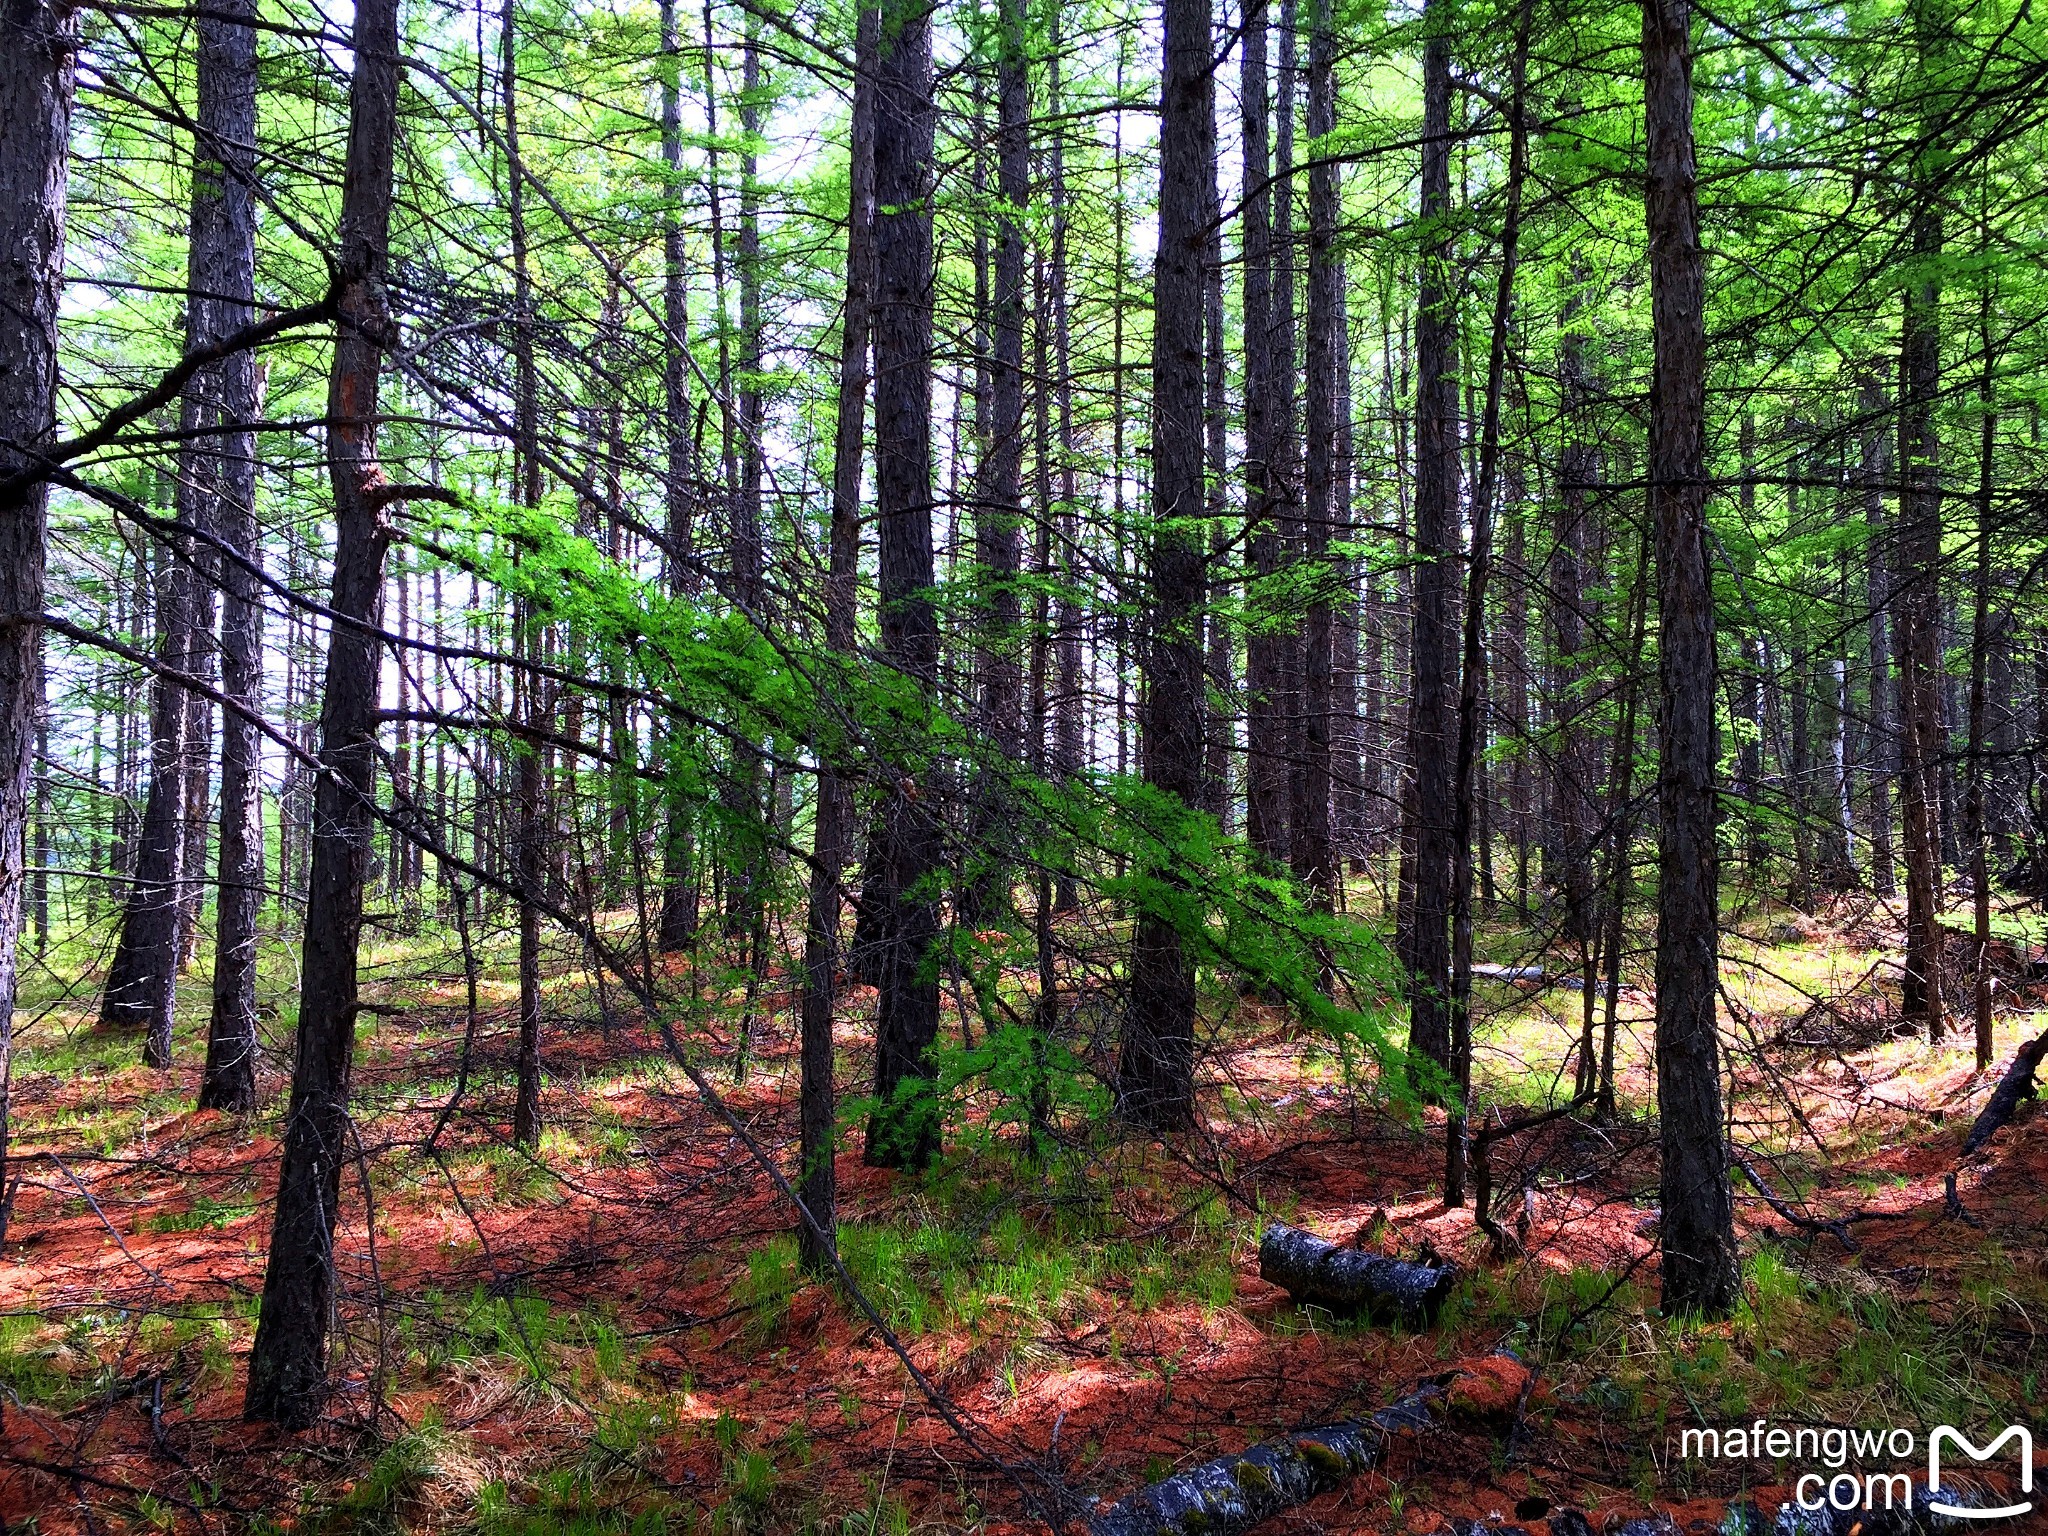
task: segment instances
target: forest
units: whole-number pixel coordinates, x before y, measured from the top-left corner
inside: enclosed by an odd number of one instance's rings
[[[2048,19],[2012,0],[293,0],[0,0],[0,1536],[604,1536],[1350,1532],[1395,1536],[1892,1536],[2042,1530],[2031,1414],[2048,1368],[2048,1120],[2034,1104],[2048,1044]]]

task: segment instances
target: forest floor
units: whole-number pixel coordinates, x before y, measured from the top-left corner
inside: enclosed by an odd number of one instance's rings
[[[1523,1256],[1490,1255],[1469,1211],[1441,1205],[1441,1116],[1384,1103],[1332,1047],[1255,1003],[1227,1007],[1206,1054],[1203,1129],[1168,1147],[1092,1125],[1038,1164],[973,1096],[939,1166],[910,1178],[840,1157],[844,1257],[909,1356],[974,1429],[972,1447],[943,1422],[877,1329],[836,1289],[798,1279],[788,1209],[646,1028],[566,967],[550,992],[545,1136],[534,1154],[509,1144],[512,971],[490,952],[467,1091],[436,1139],[469,1022],[461,966],[436,944],[388,938],[370,992],[392,1008],[361,1029],[355,1090],[362,1159],[347,1172],[339,1247],[345,1282],[327,1427],[296,1437],[239,1418],[274,1183],[281,1079],[253,1123],[194,1111],[206,987],[195,978],[173,1072],[135,1065],[137,1042],[92,1027],[90,981],[56,979],[25,1005],[13,1079],[16,1198],[0,1267],[0,1513],[7,1531],[475,1532],[479,1536],[1034,1529],[1008,1462],[1100,1499],[1275,1433],[1373,1410],[1426,1378],[1449,1384],[1436,1428],[1398,1444],[1388,1464],[1270,1528],[1387,1533],[1524,1523],[1571,1505],[1601,1526],[1654,1508],[1710,1525],[1740,1496],[1776,1510],[1798,1468],[1784,1459],[1684,1460],[1680,1429],[1751,1423],[1984,1430],[2024,1418],[2038,1392],[2048,1300],[2048,1121],[2030,1106],[1973,1161],[1958,1162],[1964,1132],[2048,997],[2019,974],[2002,992],[1994,1073],[1974,1072],[1965,1031],[1940,1048],[1899,1034],[1886,914],[1866,906],[1814,921],[1764,909],[1742,914],[1726,970],[1735,1139],[1789,1210],[1856,1220],[1836,1233],[1797,1229],[1738,1182],[1747,1296],[1732,1321],[1685,1325],[1657,1316],[1648,996],[1635,984],[1619,994],[1621,1113],[1612,1124],[1560,1121],[1494,1146],[1503,1224],[1525,1223]],[[1380,1252],[1454,1258],[1467,1274],[1433,1327],[1410,1332],[1297,1306],[1258,1276],[1258,1236],[1271,1215]],[[1495,983],[1482,999],[1477,1102],[1506,1113],[1568,1097],[1581,994],[1560,984]],[[795,1130],[794,1010],[772,977],[745,1077],[735,1081],[731,1039],[701,1038],[702,1061],[756,1137],[787,1155]],[[844,1071],[857,1082],[872,994],[854,993],[843,1026]],[[275,1045],[288,1040],[291,982],[277,976]]]

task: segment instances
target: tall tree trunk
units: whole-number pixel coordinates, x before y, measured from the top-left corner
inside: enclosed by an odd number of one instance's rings
[[[245,1415],[299,1429],[316,1421],[326,1392],[326,1342],[334,1305],[334,1232],[349,1131],[348,1100],[358,999],[358,949],[374,809],[380,646],[371,629],[380,621],[385,553],[392,533],[385,482],[377,455],[380,361],[391,334],[386,282],[399,70],[397,0],[358,0],[353,31],[354,72],[337,267],[339,317],[327,410],[330,477],[336,513],[332,622],[320,719],[320,755],[292,1088],[283,1128],[282,1162],[258,1326],[250,1362]]]
[[[54,437],[59,303],[62,288],[69,138],[77,42],[76,9],[39,0],[8,0],[0,9],[0,123],[7,126],[6,150],[0,157],[0,288],[10,315],[0,330],[0,612],[11,616],[0,632],[0,1192],[10,1185],[7,1163],[10,1068],[23,888],[23,838],[34,759],[41,674],[45,591],[47,486],[33,458]],[[4,1241],[7,1203],[0,1200],[0,1241]]]
[[[684,168],[680,110],[680,37],[675,0],[660,0],[661,83],[661,145],[666,184],[662,201],[663,277],[663,465],[665,562],[671,596],[684,597],[696,590],[690,486],[694,468],[688,397],[688,302],[681,218]],[[695,869],[692,815],[688,798],[672,787],[664,799],[662,836],[663,888],[658,923],[658,945],[666,953],[687,949],[697,929],[699,890]]]
[[[1024,401],[1023,378],[1025,256],[1022,226],[1030,195],[1029,89],[1023,0],[998,0],[997,131],[997,213],[988,398],[988,433],[975,478],[975,537],[978,572],[978,723],[993,761],[984,766],[975,795],[975,831],[970,856],[983,862],[967,882],[964,920],[974,927],[1007,917],[1010,870],[1005,852],[1012,841],[1005,785],[1022,755],[1023,676],[1020,589]]]
[[[162,668],[150,683],[148,786],[134,853],[133,876],[103,994],[100,1017],[102,1028],[143,1030],[142,1061],[160,1070],[170,1065],[177,978],[181,956],[183,889],[194,716],[189,690],[177,679],[195,676],[202,650],[198,635],[200,605],[199,536],[212,532],[213,444],[200,435],[212,425],[217,381],[210,370],[185,393],[180,416],[180,430],[192,433],[179,457],[175,486],[175,539],[160,548],[156,653]],[[187,348],[201,343],[209,306],[202,302],[188,307]],[[188,286],[199,291],[206,241],[194,238],[188,259]],[[207,193],[195,180],[195,203]],[[194,207],[194,221],[209,218]]]
[[[875,83],[880,11],[863,7],[857,21],[846,266],[825,597],[825,630],[828,649],[850,664],[855,652],[861,482],[874,282],[873,231],[875,212]],[[831,751],[818,747],[818,795],[805,941],[799,1106],[800,1155],[798,1244],[802,1265],[811,1274],[829,1270],[836,1239],[836,1119],[834,1025],[842,903],[841,880],[850,848],[853,806]],[[827,728],[836,736],[838,721],[827,719]]]
[[[1979,345],[1981,356],[1978,396],[1980,431],[1968,716],[1966,817],[1973,897],[1974,943],[1973,983],[1975,1064],[1980,1072],[1990,1068],[1994,1046],[1993,981],[1990,965],[1991,921],[1991,884],[1985,753],[1989,696],[1989,659],[1991,638],[1992,536],[1996,434],[1995,391],[1996,343],[1993,331],[1992,273],[1988,264],[1980,276]],[[1980,257],[1989,258],[1990,233],[1988,217],[1981,234]]]
[[[1692,113],[1690,6],[1687,0],[1644,0],[1643,21],[1647,171],[1646,193],[1655,358],[1651,394],[1649,486],[1658,562],[1661,718],[1658,783],[1659,855],[1655,1049],[1662,1144],[1662,1304],[1665,1312],[1725,1316],[1740,1296],[1722,1112],[1718,1026],[1718,911],[1715,785],[1715,628],[1706,536],[1704,259],[1699,240]]]
[[[1076,592],[1080,523],[1073,399],[1072,348],[1068,307],[1068,236],[1063,133],[1054,132],[1049,154],[1049,201],[1053,228],[1050,273],[1056,403],[1060,452],[1061,508],[1058,531],[1059,587],[1053,610],[1056,635],[1057,691],[1053,702],[1054,772],[1061,783],[1071,783],[1084,769],[1082,663],[1082,629]],[[1053,14],[1054,39],[1048,60],[1048,111],[1056,123],[1062,110],[1060,22],[1056,8]],[[1053,885],[1052,904],[1054,913],[1070,913],[1080,906],[1072,859],[1062,859]]]
[[[1424,23],[1421,215],[1425,229],[1416,305],[1415,562],[1407,755],[1412,782],[1404,832],[1412,874],[1412,892],[1399,937],[1410,1002],[1409,1050],[1423,1061],[1447,1068],[1451,1062],[1449,917],[1453,856],[1453,769],[1458,657],[1457,599],[1460,513],[1456,295],[1458,285],[1450,217],[1451,85],[1448,0],[1427,0]]]
[[[540,1041],[542,1018],[540,915],[544,877],[545,778],[538,739],[529,733],[514,741],[514,852],[518,902],[518,1037],[513,1132],[515,1145],[536,1146],[540,1135]],[[510,331],[514,378],[513,440],[515,500],[529,509],[539,508],[542,488],[538,446],[538,382],[534,350],[535,317],[525,218],[525,173],[519,137],[516,0],[504,0],[501,13],[501,90],[507,177],[507,204],[513,274],[513,306]],[[531,598],[520,597],[513,607],[513,649],[520,659],[511,678],[515,719],[531,733],[549,727],[548,687],[537,670],[543,650],[542,626]]]
[[[1891,710],[1894,694],[1890,648],[1890,579],[1886,559],[1884,483],[1892,470],[1882,423],[1888,398],[1876,369],[1866,375],[1861,391],[1860,476],[1865,514],[1868,671],[1865,762],[1869,785],[1868,835],[1871,843],[1871,887],[1881,897],[1891,898],[1896,890],[1890,781],[1897,757]]]
[[[1334,911],[1338,877],[1331,825],[1333,774],[1334,654],[1333,599],[1341,587],[1328,559],[1337,517],[1338,357],[1344,324],[1343,261],[1337,247],[1340,194],[1337,166],[1326,146],[1313,156],[1309,179],[1309,248],[1307,282],[1303,557],[1312,586],[1303,629],[1303,666],[1300,692],[1302,779],[1290,849],[1293,867],[1318,911]],[[1320,146],[1336,129],[1335,43],[1328,0],[1311,0],[1307,132]]]
[[[1159,234],[1154,272],[1153,429],[1153,518],[1142,728],[1143,779],[1170,801],[1192,808],[1199,804],[1203,761],[1202,637],[1205,543],[1198,529],[1204,506],[1202,262],[1206,172],[1212,123],[1210,0],[1164,0],[1164,71],[1161,87]],[[1174,919],[1176,903],[1163,891],[1140,899],[1130,965],[1130,992],[1118,1067],[1119,1112],[1128,1122],[1156,1130],[1186,1129],[1194,1120],[1193,1057],[1196,990],[1193,963]],[[1169,868],[1146,870],[1147,879],[1169,885],[1175,877]]]
[[[216,528],[223,544],[220,640],[221,692],[235,706],[222,711],[216,938],[211,1016],[198,1106],[242,1114],[255,1109],[257,933],[263,895],[259,719],[262,663],[261,542],[255,507],[257,441],[252,427],[260,406],[256,359],[244,351],[221,363]],[[240,330],[254,319],[256,67],[254,0],[231,0],[198,19],[200,174],[213,177],[218,190],[219,264],[207,277],[207,290],[217,296],[212,324],[216,335]]]
[[[1272,309],[1273,260],[1267,0],[1248,0],[1240,64],[1243,205],[1241,232],[1244,376],[1245,510],[1250,571],[1246,677],[1247,747],[1245,778],[1248,838],[1252,846],[1277,867],[1287,862],[1289,797],[1284,705],[1286,640],[1262,611],[1276,600],[1272,589],[1284,559],[1281,524],[1284,423],[1279,410],[1280,376],[1286,366],[1275,351],[1278,339]]]
[[[1233,694],[1234,627],[1224,611],[1228,606],[1228,584],[1221,578],[1230,540],[1224,521],[1228,500],[1228,409],[1221,195],[1217,162],[1218,135],[1211,132],[1205,184],[1207,230],[1203,266],[1205,465],[1212,562],[1211,609],[1206,625],[1206,673],[1207,693],[1203,805],[1226,833],[1231,825],[1230,759],[1234,736],[1227,704]]]
[[[1473,535],[1465,609],[1453,777],[1453,877],[1451,895],[1451,1071],[1454,1095],[1447,1118],[1445,1204],[1463,1205],[1472,1053],[1470,1006],[1474,936],[1473,887],[1473,840],[1479,791],[1477,776],[1483,742],[1482,704],[1486,686],[1485,614],[1491,570],[1495,496],[1500,461],[1500,410],[1517,261],[1526,148],[1523,96],[1533,0],[1523,0],[1512,62],[1509,111],[1511,130],[1506,199],[1501,238],[1501,262],[1490,329],[1491,338],[1480,427],[1480,458],[1472,505]]]
[[[1940,767],[1944,752],[1941,700],[1941,596],[1942,494],[1934,408],[1940,385],[1940,271],[1944,232],[1932,158],[1940,151],[1930,141],[1915,168],[1919,200],[1910,222],[1911,253],[1900,339],[1899,471],[1901,476],[1895,626],[1899,656],[1902,797],[1908,906],[1902,1010],[1906,1017],[1924,1019],[1930,1040],[1938,1044],[1946,1033],[1941,971],[1940,901],[1943,849]],[[1940,47],[1933,3],[1919,3],[1910,12],[1923,67],[1928,66]],[[1943,131],[1937,114],[1930,113],[1926,130],[1936,138]]]
[[[935,134],[930,12],[920,4],[894,1],[884,9],[876,84],[875,164],[877,296],[873,319],[880,628],[884,657],[926,699],[938,684],[939,632],[934,597],[930,404],[932,372],[932,208]],[[876,1108],[869,1121],[865,1156],[878,1165],[920,1169],[937,1151],[940,1126],[927,1052],[939,1029],[939,987],[930,959],[940,919],[931,881],[942,860],[936,768],[916,739],[886,767],[872,899],[880,917]]]

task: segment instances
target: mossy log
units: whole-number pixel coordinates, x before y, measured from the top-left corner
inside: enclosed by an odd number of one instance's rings
[[[1231,1536],[1334,1489],[1380,1462],[1396,1434],[1427,1426],[1432,1402],[1443,1394],[1442,1384],[1430,1382],[1366,1419],[1307,1429],[1256,1444],[1240,1454],[1218,1458],[1125,1497],[1091,1521],[1096,1536]]]
[[[1283,1222],[1268,1226],[1260,1245],[1260,1278],[1286,1289],[1297,1302],[1312,1302],[1420,1323],[1432,1319],[1457,1278],[1456,1267],[1402,1261],[1338,1246]]]
[[[1962,1157],[1970,1157],[1988,1143],[1994,1134],[2008,1122],[2024,1100],[2035,1096],[2038,1091],[2035,1078],[2044,1056],[2048,1054],[2048,1032],[2021,1047],[1972,1127],[1962,1149]]]

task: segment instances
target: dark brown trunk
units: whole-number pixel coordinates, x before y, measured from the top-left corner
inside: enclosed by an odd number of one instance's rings
[[[1480,428],[1480,459],[1472,503],[1473,534],[1465,608],[1453,780],[1453,877],[1451,893],[1452,954],[1450,1040],[1453,1093],[1446,1126],[1445,1203],[1463,1205],[1472,1053],[1470,1009],[1474,935],[1473,888],[1473,845],[1479,760],[1483,742],[1482,700],[1486,687],[1485,613],[1491,570],[1495,495],[1500,455],[1500,407],[1517,262],[1526,143],[1523,94],[1533,0],[1524,0],[1517,32],[1510,87],[1510,148],[1501,243],[1502,256],[1491,322],[1491,339]]]
[[[1715,782],[1715,618],[1706,543],[1704,258],[1699,239],[1692,113],[1690,6],[1686,0],[1644,0],[1643,21],[1647,170],[1646,199],[1655,358],[1651,392],[1649,487],[1658,565],[1660,658],[1659,857],[1655,1048],[1662,1149],[1662,1304],[1666,1312],[1724,1317],[1740,1297],[1722,1110],[1718,1024],[1718,911]]]
[[[1248,0],[1240,67],[1243,197],[1241,232],[1244,380],[1245,496],[1250,582],[1246,595],[1252,618],[1246,638],[1247,749],[1245,770],[1246,832],[1252,846],[1278,867],[1287,861],[1289,796],[1284,707],[1286,640],[1265,617],[1261,606],[1274,602],[1273,586],[1284,560],[1281,523],[1285,492],[1281,482],[1284,423],[1279,411],[1280,376],[1285,366],[1276,353],[1277,337],[1272,309],[1273,248],[1267,18],[1264,0]]]
[[[819,742],[817,806],[805,941],[804,988],[801,1001],[800,1154],[798,1246],[807,1273],[829,1272],[836,1243],[836,1109],[834,1026],[842,903],[841,879],[850,849],[853,807],[830,748]],[[825,601],[825,633],[828,650],[850,662],[855,651],[861,480],[868,384],[868,349],[873,292],[874,150],[874,74],[879,48],[880,12],[864,8],[858,16],[855,55],[856,73],[850,133],[850,197]],[[836,736],[837,720],[827,717],[827,727]]]
[[[1420,1060],[1447,1069],[1451,1063],[1449,926],[1454,838],[1453,771],[1458,658],[1459,454],[1456,293],[1458,285],[1450,213],[1450,15],[1445,0],[1428,0],[1424,24],[1421,213],[1424,229],[1416,308],[1415,557],[1407,758],[1411,782],[1404,827],[1412,884],[1400,929],[1400,957],[1407,974],[1410,1016],[1409,1051]]]
[[[1199,804],[1203,761],[1202,607],[1206,543],[1199,530],[1204,507],[1202,260],[1204,244],[1205,179],[1213,130],[1209,0],[1165,0],[1158,249],[1154,268],[1153,455],[1154,530],[1149,551],[1149,609],[1142,722],[1142,766],[1145,782],[1169,801],[1192,809]],[[1175,871],[1157,866],[1143,871],[1147,881],[1167,888],[1139,898],[1130,966],[1130,992],[1118,1067],[1118,1112],[1132,1124],[1159,1131],[1188,1128],[1194,1121],[1195,968],[1176,920]],[[1172,826],[1160,830],[1166,848],[1175,842]]]
[[[879,615],[883,655],[921,699],[928,699],[938,683],[939,633],[934,595],[930,402],[932,367],[932,213],[935,113],[932,97],[931,13],[919,4],[892,4],[884,9],[876,81],[875,165],[877,294],[873,316]],[[882,767],[885,788],[871,877],[862,897],[876,909],[878,932],[877,1108],[868,1125],[866,1157],[878,1165],[920,1169],[937,1151],[940,1127],[927,1052],[939,1029],[939,987],[930,960],[940,917],[933,883],[942,855],[934,764],[905,752]],[[913,726],[911,739],[886,750],[921,746]]]
[[[1982,355],[1978,394],[1980,417],[1979,469],[1968,714],[1966,828],[1973,896],[1973,985],[1975,1064],[1979,1071],[1989,1070],[1994,1049],[1993,978],[1990,965],[1991,907],[1989,831],[1986,812],[1987,772],[1985,760],[1991,632],[1992,530],[1996,434],[1995,391],[1996,346],[1993,331],[1992,275],[1988,266],[1981,276],[1979,342]],[[1988,257],[1990,231],[1985,225],[1979,256]]]
[[[1333,770],[1334,656],[1333,599],[1341,588],[1329,557],[1337,519],[1338,342],[1345,324],[1342,259],[1337,247],[1340,194],[1337,166],[1328,152],[1314,156],[1309,176],[1309,248],[1307,280],[1303,556],[1312,587],[1303,628],[1303,666],[1300,692],[1302,790],[1297,799],[1290,850],[1294,870],[1317,911],[1335,910],[1338,875],[1331,825]],[[1312,0],[1306,132],[1320,142],[1336,127],[1335,43],[1328,0]]]
[[[257,1103],[257,932],[263,896],[264,859],[260,794],[262,628],[260,531],[256,519],[256,420],[260,387],[255,357],[244,351],[221,364],[216,529],[226,549],[221,565],[220,684],[224,697],[241,707],[222,710],[216,937],[211,1018],[198,1106],[248,1114]],[[207,290],[218,295],[212,324],[216,334],[238,330],[253,320],[255,239],[254,150],[256,127],[256,56],[253,0],[231,0],[198,19],[201,168],[218,186],[219,268],[207,277]]]
[[[0,596],[0,757],[0,1195],[11,1185],[7,1162],[10,1070],[23,887],[23,839],[34,760],[41,675],[45,589],[47,485],[33,474],[33,455],[55,437],[59,300],[62,289],[68,158],[77,34],[75,9],[38,0],[6,0],[0,7],[0,123],[7,125],[6,149],[0,156],[0,286],[10,317],[0,328],[0,485]],[[0,1240],[4,1242],[7,1202],[0,1197]]]
[[[996,241],[988,393],[989,423],[975,485],[978,639],[976,660],[979,726],[993,760],[984,767],[975,791],[975,831],[968,857],[980,862],[966,883],[964,921],[976,928],[1008,917],[1010,868],[1006,852],[1015,837],[1004,787],[1022,754],[1022,641],[1020,596],[1024,388],[1025,253],[1022,226],[1030,195],[1029,89],[1022,0],[998,0]]]
[[[1939,442],[1934,412],[1940,385],[1940,264],[1943,253],[1943,214],[1933,182],[1938,146],[1929,142],[1915,171],[1920,183],[1910,229],[1911,258],[1905,285],[1901,335],[1898,468],[1901,478],[1895,619],[1900,684],[1901,778],[1908,908],[1901,1009],[1906,1017],[1923,1019],[1931,1042],[1940,1043],[1946,1028],[1940,961],[1940,917],[1943,851],[1941,765],[1944,749],[1941,701],[1941,598],[1942,492],[1939,475]],[[1940,44],[1932,4],[1913,6],[1911,16],[1923,68],[1929,65]],[[1941,126],[1930,120],[1927,133],[1938,139]]]
[[[1866,591],[1869,613],[1867,628],[1868,671],[1865,764],[1869,782],[1868,819],[1872,889],[1886,899],[1896,893],[1891,786],[1897,751],[1891,710],[1894,694],[1890,648],[1889,601],[1890,578],[1886,558],[1884,483],[1892,470],[1883,423],[1888,397],[1874,369],[1866,378],[1861,393],[1860,469],[1866,530]]]
[[[330,476],[336,514],[332,621],[319,726],[322,772],[317,782],[292,1091],[282,1131],[282,1163],[256,1337],[251,1357],[244,1414],[301,1429],[317,1420],[326,1392],[326,1343],[335,1301],[334,1233],[349,1132],[348,1100],[358,1003],[358,948],[373,821],[380,647],[369,627],[379,623],[390,518],[377,451],[380,362],[391,335],[386,279],[399,70],[396,0],[360,0],[353,25],[354,71],[337,269],[339,318],[327,412]]]
[[[692,565],[694,531],[689,489],[694,470],[688,397],[688,308],[681,209],[684,171],[680,110],[680,37],[675,0],[660,0],[662,162],[668,181],[662,201],[663,271],[663,416],[666,565],[670,593],[681,598],[697,590]],[[698,924],[699,890],[695,868],[692,815],[687,796],[673,788],[664,799],[662,838],[663,883],[657,942],[664,952],[679,952],[690,946]]]

